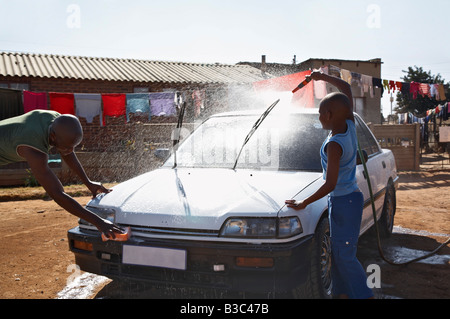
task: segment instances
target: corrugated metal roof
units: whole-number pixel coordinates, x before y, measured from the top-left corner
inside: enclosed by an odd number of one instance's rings
[[[0,75],[5,76],[54,78],[65,78],[91,80],[122,81],[152,82],[187,83],[208,84],[215,84],[249,83],[264,80],[259,69],[246,65],[209,64],[141,60],[70,56],[39,54],[0,52]]]

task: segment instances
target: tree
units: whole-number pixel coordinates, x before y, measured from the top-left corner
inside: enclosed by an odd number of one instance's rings
[[[405,95],[398,91],[397,96],[397,106],[394,110],[398,113],[412,112],[415,116],[422,117],[426,116],[426,111],[433,108],[446,101],[438,101],[433,98],[429,98],[428,96],[422,97],[419,93],[414,100],[412,94],[405,94]],[[431,71],[425,72],[422,67],[413,66],[415,67],[408,67],[407,71],[403,70],[401,71],[407,74],[402,78],[403,82],[409,83],[414,81],[419,83],[438,84],[444,84],[445,80],[441,76],[440,74],[434,75],[431,74]],[[447,88],[446,95],[450,97],[450,92]]]

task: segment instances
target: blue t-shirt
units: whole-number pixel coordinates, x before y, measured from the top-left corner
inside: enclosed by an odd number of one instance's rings
[[[346,120],[347,128],[347,132],[333,136],[330,134],[324,142],[320,150],[321,160],[323,171],[323,178],[326,179],[327,159],[326,147],[329,142],[336,142],[342,147],[342,155],[340,159],[338,179],[335,189],[330,194],[330,196],[344,196],[358,190],[356,175],[357,140],[355,123],[350,120]]]

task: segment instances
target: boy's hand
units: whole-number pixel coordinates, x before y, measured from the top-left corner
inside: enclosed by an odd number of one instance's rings
[[[286,200],[285,203],[287,206],[288,207],[292,208],[296,210],[300,210],[305,209],[307,205],[306,205],[304,201]]]
[[[313,70],[311,74],[306,76],[308,79],[308,77],[315,81],[322,80],[322,76],[323,74],[322,70],[318,69],[320,70]]]

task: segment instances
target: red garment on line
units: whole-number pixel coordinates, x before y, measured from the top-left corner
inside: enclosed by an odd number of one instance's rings
[[[117,117],[124,116],[126,122],[126,94],[118,94],[112,93],[110,94],[102,94],[103,108],[103,123],[105,123],[105,116]]]
[[[419,89],[420,83],[415,82],[411,82],[410,85],[410,93],[412,93],[413,97],[413,99],[416,99],[417,97],[418,92],[419,94]]]
[[[72,93],[59,93],[51,92],[49,93],[50,103],[50,109],[55,111],[61,114],[70,114],[75,115],[74,102],[74,94]]]
[[[47,97],[47,93],[37,93],[24,90],[23,95],[24,113],[37,109],[42,109],[47,110],[48,108]]]
[[[419,91],[422,96],[422,97],[429,96],[427,97],[431,98],[431,92],[429,84],[424,83],[420,83],[419,87]]]

